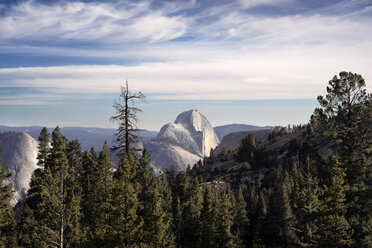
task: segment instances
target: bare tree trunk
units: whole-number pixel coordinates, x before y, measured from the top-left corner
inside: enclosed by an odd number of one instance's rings
[[[127,152],[128,154],[131,149],[130,145],[135,143],[140,140],[138,133],[144,130],[137,128],[136,124],[138,120],[137,117],[137,113],[143,111],[139,108],[134,106],[134,100],[140,100],[146,102],[145,97],[141,92],[133,94],[129,91],[128,82],[127,80],[124,87],[121,87],[121,93],[119,99],[123,101],[122,104],[116,100],[113,105],[116,110],[116,114],[110,118],[110,120],[119,123],[119,127],[116,133],[116,140],[118,143],[117,147],[116,145],[111,149],[114,151],[118,151],[118,155],[120,156],[120,160]]]
[[[126,88],[125,103],[125,112],[124,116],[125,120],[125,151],[128,155],[129,151],[129,119],[128,102],[128,93],[129,95],[128,86],[128,81],[126,81]]]

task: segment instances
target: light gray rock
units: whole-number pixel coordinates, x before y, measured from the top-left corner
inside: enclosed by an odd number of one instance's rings
[[[38,143],[36,140],[26,133],[0,133],[0,139],[1,139],[3,148],[2,153],[2,162],[3,166],[7,171],[12,173],[12,176],[3,183],[12,183],[15,192],[14,193],[11,205],[14,206],[21,200],[25,199],[27,191],[29,187],[31,176],[34,170],[38,168],[36,159],[38,151]]]
[[[164,125],[156,138],[148,142],[144,142],[144,146],[148,151],[151,157],[153,167],[157,170],[164,170],[172,166],[185,170],[188,165],[193,166],[197,161],[205,156],[209,156],[210,150],[211,148],[215,148],[219,142],[218,138],[210,122],[197,110],[190,110],[182,113],[176,118],[175,122]]]

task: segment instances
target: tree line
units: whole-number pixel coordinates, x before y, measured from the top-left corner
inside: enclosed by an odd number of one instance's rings
[[[51,141],[47,129],[43,128],[39,138],[38,164],[41,168],[34,171],[25,203],[21,214],[17,219],[10,207],[11,185],[2,188],[1,197],[7,201],[2,201],[1,218],[2,247],[202,247],[233,247],[242,244],[242,231],[247,223],[246,206],[242,191],[234,192],[229,189],[221,194],[208,188],[202,188],[197,179],[193,180],[186,176],[186,172],[168,171],[159,177],[154,176],[147,151],[143,150],[142,156],[138,156],[132,151],[126,152],[116,171],[111,170],[109,146],[105,143],[101,152],[97,153],[94,149],[81,151],[78,140],[67,141],[58,127],[53,131]],[[2,171],[2,179],[8,176]]]

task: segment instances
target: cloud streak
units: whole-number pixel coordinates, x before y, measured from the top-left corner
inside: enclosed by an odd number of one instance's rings
[[[57,38],[58,42],[67,41],[89,41],[93,42],[100,41],[107,43],[131,42],[144,40],[147,41],[162,41],[176,38],[182,35],[187,27],[186,20],[181,16],[168,17],[160,11],[151,11],[150,5],[150,1],[142,1],[137,4],[127,2],[110,4],[110,3],[58,2],[51,5],[46,5],[33,1],[27,1],[11,7],[6,16],[0,17],[0,32],[3,34],[1,40],[6,41],[44,41]]]
[[[334,48],[330,50],[327,46],[309,50],[268,51],[264,54],[260,52],[243,54],[232,56],[228,59],[216,59],[212,61],[193,61],[146,63],[129,66],[112,65],[39,67],[5,68],[0,69],[0,87],[20,87],[35,88],[44,91],[48,94],[63,94],[67,95],[78,94],[84,95],[95,94],[118,94],[120,85],[127,79],[129,79],[131,90],[140,91],[154,99],[188,99],[219,100],[238,99],[242,100],[255,99],[277,99],[316,98],[319,94],[323,94],[328,80],[336,73],[342,70],[352,70],[363,75],[367,81],[372,81],[372,74],[369,67],[371,61],[370,57],[364,60],[357,57],[364,53],[364,47],[360,47],[358,55],[354,49]],[[324,54],[328,54],[327,59],[324,59]]]
[[[1,43],[10,44],[15,41],[21,44],[36,42],[44,43],[50,41],[56,42],[57,46],[66,43],[86,42],[93,44],[111,44],[123,49],[129,44],[146,44],[166,42],[176,39],[189,38],[195,42],[205,41],[210,43],[229,40],[230,42],[239,41],[237,45],[244,43],[292,44],[300,42],[315,43],[349,42],[370,40],[372,36],[368,32],[372,22],[371,13],[371,6],[360,6],[359,1],[353,1],[354,5],[347,3],[350,11],[335,15],[330,8],[319,9],[320,14],[311,10],[296,14],[268,16],[250,10],[258,7],[267,6],[293,8],[301,8],[300,3],[293,0],[267,0],[263,1],[251,0],[242,0],[223,5],[212,5],[198,8],[198,2],[179,2],[175,3],[164,1],[155,7],[152,1],[145,0],[135,2],[124,1],[103,3],[97,2],[56,2],[51,5],[47,5],[34,1],[26,1],[16,5],[12,5],[0,19]],[[333,8],[338,8],[343,5],[336,4]]]
[[[309,8],[294,0],[240,0],[222,4],[218,1],[179,1],[175,2],[143,0],[139,1],[95,2],[63,1],[47,5],[37,1],[27,1],[5,7],[6,11],[0,17],[0,54],[32,55],[57,57],[92,58],[104,65],[76,65],[72,62],[62,66],[38,66],[14,68],[0,68],[0,87],[28,87],[46,90],[46,94],[78,94],[116,93],[125,79],[129,79],[132,90],[140,90],[156,99],[269,99],[314,98],[323,92],[328,78],[342,70],[350,70],[362,74],[367,80],[372,80],[370,68],[372,61],[372,34],[370,30],[372,23],[372,7],[364,1],[344,2],[329,6]],[[106,63],[110,59],[118,60],[117,66]],[[130,66],[124,66],[120,61],[130,61]],[[35,96],[35,102],[42,103],[39,97]],[[3,105],[8,101],[15,99],[3,99]],[[271,11],[276,15],[264,14]],[[347,5],[347,11],[341,7]]]

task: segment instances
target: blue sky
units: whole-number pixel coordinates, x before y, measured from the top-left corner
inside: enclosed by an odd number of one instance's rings
[[[115,127],[108,119],[114,112],[112,105],[119,93],[120,87],[128,78],[131,91],[141,91],[148,97],[148,104],[141,105],[144,111],[140,116],[139,127],[157,131],[164,123],[173,121],[179,112],[193,108],[198,109],[215,125],[238,123],[262,125],[280,125],[306,123],[317,104],[315,99],[320,94],[325,94],[325,88],[329,79],[342,70],[351,71],[361,74],[366,79],[367,87],[372,79],[372,2],[368,0],[336,1],[275,0],[155,1],[148,0],[130,1],[121,0],[113,1],[3,1],[0,6],[0,124],[7,125],[78,126]]]

